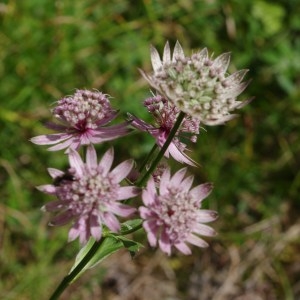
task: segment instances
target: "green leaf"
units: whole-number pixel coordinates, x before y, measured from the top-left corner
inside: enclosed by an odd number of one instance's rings
[[[128,234],[136,231],[142,227],[142,219],[132,219],[134,220],[129,220],[121,224],[121,228],[120,235],[126,235]]]
[[[75,262],[70,271],[69,274],[75,269],[78,265],[88,254],[91,249],[96,246],[96,243],[99,243],[99,247],[93,255],[92,257],[86,264],[73,280],[72,282],[74,281],[86,271],[87,269],[92,268],[102,261],[105,258],[114,253],[118,250],[122,248],[124,244],[121,240],[116,237],[112,236],[106,236],[104,239],[99,242],[95,242],[95,240],[91,238],[88,242],[79,252],[76,257]]]
[[[124,247],[128,250],[132,258],[136,255],[135,254],[140,250],[140,248],[144,246],[143,245],[139,243],[132,240],[126,238],[122,236],[117,236],[118,240],[122,242]]]

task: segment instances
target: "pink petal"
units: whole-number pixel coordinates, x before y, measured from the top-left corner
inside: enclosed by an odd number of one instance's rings
[[[50,184],[46,184],[46,185],[37,186],[36,188],[40,191],[41,191],[48,194],[56,194],[56,188],[55,186]]]
[[[184,254],[186,255],[190,255],[192,252],[190,248],[184,243],[180,243],[173,245],[180,251]]]
[[[67,203],[63,201],[59,200],[55,201],[52,201],[44,205],[41,209],[42,211],[53,212],[58,211],[65,207],[65,206]]]
[[[197,224],[194,229],[194,233],[196,233],[200,235],[207,236],[214,236],[216,235],[216,231],[210,227],[206,225],[202,224]]]
[[[186,173],[187,169],[188,168],[183,168],[181,169],[175,173],[171,179],[170,183],[173,187],[174,186],[178,187],[181,183]]]
[[[105,177],[108,173],[112,165],[114,157],[114,150],[115,149],[111,148],[110,149],[106,151],[99,163],[99,167],[103,169],[103,174]]]
[[[86,159],[86,163],[89,169],[91,169],[97,167],[97,154],[95,149],[93,145],[89,145],[87,148]]]
[[[105,224],[110,230],[114,232],[118,232],[120,229],[120,224],[118,220],[112,213],[108,212],[107,212],[103,214],[103,219]]]
[[[217,219],[218,217],[218,213],[214,211],[210,210],[200,209],[197,213],[199,220],[202,223],[206,223],[211,222]]]
[[[71,137],[73,135],[62,133],[59,133],[55,134],[50,134],[37,136],[30,139],[31,142],[35,144],[42,145],[48,145],[55,144],[62,141],[67,139]]]
[[[84,169],[84,164],[78,152],[72,149],[69,149],[69,162],[71,167],[75,169],[77,174],[82,177]]]
[[[134,161],[131,159],[130,159],[123,162],[113,169],[110,174],[113,176],[115,181],[118,182],[122,181],[130,172],[133,167]]]
[[[142,196],[143,201],[146,206],[151,205],[154,201],[155,196],[156,192],[155,183],[153,177],[150,177],[147,183],[147,185],[146,189],[143,189]]]
[[[124,187],[120,187],[119,191],[118,192],[118,196],[116,200],[122,200],[134,197],[140,193],[141,189],[134,186],[126,186]]]
[[[168,150],[169,152],[172,157],[177,161],[181,163],[185,163],[192,166],[197,166],[198,164],[184,153],[185,152],[180,151],[173,142],[169,145]]]
[[[79,135],[78,136],[79,140],[79,144],[82,145],[87,145],[91,144],[90,137],[91,137],[91,133],[89,131],[84,133],[83,133]],[[77,149],[77,147],[72,147],[73,149]]]
[[[74,240],[78,237],[79,237],[81,245],[87,241],[88,237],[87,227],[86,223],[86,219],[82,217],[77,220],[72,227],[69,232],[68,239],[69,242]]]
[[[166,168],[161,177],[160,186],[160,194],[162,195],[168,192],[167,188],[169,184],[170,180],[170,175],[171,177],[170,170],[169,168]]]
[[[91,235],[95,238],[95,240],[99,241],[101,239],[102,235],[102,226],[100,217],[97,215],[91,215],[89,219],[90,231]]]
[[[143,227],[147,233],[147,238],[151,247],[155,247],[157,244],[157,236],[156,238],[157,231],[157,227],[153,221],[146,221],[143,223]]]
[[[149,209],[145,207],[141,206],[138,208],[141,218],[142,218],[146,220],[151,218],[153,216],[153,212]]]
[[[68,211],[65,211],[56,216],[50,221],[49,225],[54,226],[61,226],[66,224],[72,220],[74,216],[70,210],[66,210]]]
[[[198,237],[193,234],[191,234],[187,240],[190,243],[196,246],[204,248],[209,246],[207,242],[206,242],[202,239]]]
[[[76,239],[80,234],[80,230],[76,228],[72,227],[69,231],[68,237],[68,241],[70,242]]]
[[[159,245],[160,249],[168,255],[172,254],[171,253],[171,245],[168,235],[164,232],[166,231],[162,231],[159,241]]]
[[[54,178],[64,175],[64,172],[60,170],[53,168],[48,168],[47,170],[51,177]]]
[[[181,184],[182,190],[186,192],[189,191],[192,185],[194,178],[194,176],[192,175],[190,176],[189,176],[182,181]]]
[[[132,120],[130,124],[134,127],[138,129],[143,131],[147,131],[151,129],[155,129],[155,127],[134,116],[128,113],[128,117],[129,117],[131,121]]]
[[[74,143],[73,137],[71,135],[70,138],[65,141],[61,143],[59,143],[54,146],[48,148],[49,151],[56,151],[61,150],[67,148]],[[74,146],[73,148],[75,148]]]
[[[201,203],[201,201],[209,195],[213,188],[213,184],[211,183],[204,183],[206,184],[202,184],[195,187],[190,191],[191,196],[199,203]]]
[[[110,205],[109,208],[111,212],[119,216],[126,217],[130,216],[136,212],[136,208],[131,207],[127,205],[121,204],[117,204],[119,205]]]

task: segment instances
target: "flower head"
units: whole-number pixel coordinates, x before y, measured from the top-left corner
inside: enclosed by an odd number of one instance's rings
[[[56,226],[63,225],[73,220],[73,225],[69,232],[69,241],[75,240],[78,236],[81,243],[85,243],[91,236],[98,240],[102,237],[102,224],[106,225],[111,231],[117,232],[120,228],[120,224],[115,215],[127,217],[137,210],[119,202],[135,196],[140,192],[137,188],[132,186],[121,186],[120,182],[126,177],[133,167],[133,160],[128,160],[123,162],[110,171],[113,161],[113,149],[108,150],[98,164],[95,148],[91,145],[87,149],[86,162],[84,163],[76,150],[70,149],[69,156],[69,160],[71,168],[65,173],[56,169],[47,169],[54,180],[54,184],[45,185],[38,187],[39,190],[57,197],[56,201],[50,202],[42,208],[47,212],[59,212],[52,220],[50,224]]]
[[[117,111],[113,110],[110,104],[108,97],[102,93],[97,91],[77,90],[74,95],[66,97],[58,101],[52,112],[59,123],[48,123],[47,127],[60,133],[37,136],[31,139],[33,143],[41,145],[55,145],[49,148],[49,150],[54,151],[64,149],[69,147],[73,149],[78,149],[80,145],[95,144],[114,139],[124,135],[128,133],[127,123],[125,123],[108,127],[102,127],[112,121],[117,116]]]
[[[225,53],[214,59],[209,58],[207,49],[205,48],[189,57],[185,57],[183,50],[179,42],[177,41],[171,58],[171,53],[168,41],[165,46],[162,61],[157,50],[151,46],[151,59],[154,72],[151,75],[141,71],[142,75],[149,83],[154,88],[162,95],[171,101],[180,110],[197,118],[203,123],[207,125],[213,125],[222,124],[236,116],[229,113],[244,106],[251,101],[236,101],[236,97],[247,87],[248,82],[241,82],[248,70],[240,70],[226,77],[226,73],[230,59],[230,53]]]
[[[148,111],[154,118],[154,125],[148,124],[142,120],[130,115],[129,116],[132,121],[130,125],[140,130],[148,132],[155,138],[158,146],[162,147],[166,141],[173,127],[180,112],[176,106],[165,98],[159,95],[145,99],[144,104]],[[199,120],[188,115],[186,115],[180,127],[164,155],[167,157],[172,156],[176,160],[182,163],[186,163],[193,166],[198,165],[194,161],[185,154],[186,144],[180,141],[180,137],[184,137],[189,139],[193,142],[196,142],[199,131]]]
[[[148,241],[153,248],[158,244],[162,251],[170,255],[172,246],[176,247],[180,251],[185,254],[190,254],[191,251],[187,244],[188,243],[201,247],[206,247],[209,245],[198,235],[210,236],[214,236],[215,232],[212,228],[202,223],[214,221],[217,217],[216,211],[201,209],[201,201],[208,196],[212,189],[212,183],[201,184],[191,189],[193,180],[193,176],[184,178],[186,171],[185,167],[177,172],[171,178],[170,170],[166,169],[163,173],[158,190],[152,177],[148,182],[146,189],[143,190],[142,197],[145,206],[138,209],[143,220],[144,218],[143,226],[147,233]]]

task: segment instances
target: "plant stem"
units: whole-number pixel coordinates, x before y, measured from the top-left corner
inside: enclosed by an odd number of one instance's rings
[[[105,238],[104,236],[100,241],[94,243],[91,248],[85,256],[80,262],[74,269],[73,271],[63,278],[63,279],[59,285],[49,299],[50,300],[57,300],[59,297],[72,281],[80,272],[90,260],[91,259],[102,244]]]
[[[156,145],[158,144],[154,144],[152,148],[146,158],[143,162],[139,169],[139,172],[143,172],[142,171],[145,167],[147,163],[150,159],[153,154],[158,146]]]
[[[169,135],[167,139],[157,156],[152,163],[149,169],[144,175],[137,183],[136,185],[139,187],[145,186],[144,185],[146,181],[147,181],[149,177],[153,172],[164,155],[164,154],[169,146],[176,133],[182,122],[185,116],[185,113],[181,112],[180,113]]]

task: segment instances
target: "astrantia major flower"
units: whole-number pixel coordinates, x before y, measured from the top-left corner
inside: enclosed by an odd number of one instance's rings
[[[229,113],[237,108],[238,109],[249,103],[250,99],[242,102],[236,101],[236,97],[246,88],[249,82],[241,82],[248,70],[240,70],[228,76],[226,72],[230,61],[230,53],[225,53],[219,56],[214,60],[208,56],[208,52],[206,48],[194,54],[190,57],[185,57],[183,50],[179,42],[177,40],[172,57],[168,41],[165,46],[162,61],[157,50],[151,46],[151,59],[154,72],[148,75],[144,71],[140,71],[149,84],[162,95],[168,99],[180,110],[197,118],[203,123],[207,125],[216,125],[221,124],[235,117],[236,116]]]
[[[154,118],[154,125],[149,124],[138,118],[129,114],[131,121],[131,125],[136,128],[143,131],[148,132],[155,138],[158,146],[162,147],[165,143],[175,123],[180,111],[175,105],[165,98],[159,95],[156,95],[145,100],[144,105],[148,110],[148,111]],[[193,166],[197,165],[194,161],[185,154],[186,144],[181,141],[183,137],[193,142],[196,142],[199,131],[199,120],[188,115],[186,115],[182,122],[180,127],[165,153],[167,158],[171,155],[176,160],[182,163],[185,163]]]
[[[70,149],[69,156],[70,168],[67,173],[52,168],[48,169],[49,173],[54,180],[54,184],[39,186],[38,189],[46,193],[57,197],[56,201],[50,202],[43,207],[43,210],[50,212],[57,212],[57,214],[52,220],[50,224],[56,226],[63,225],[71,221],[73,225],[69,232],[69,242],[79,237],[80,242],[85,243],[91,236],[100,241],[102,233],[102,226],[106,225],[111,231],[116,232],[120,230],[120,224],[115,215],[123,217],[128,217],[137,210],[120,202],[121,201],[136,196],[139,192],[138,188],[131,186],[121,186],[120,183],[129,173],[133,166],[133,160],[128,160],[123,162],[110,171],[113,161],[113,149],[108,150],[103,156],[99,163],[97,161],[97,156],[94,148],[91,144],[87,149],[86,162],[83,162],[77,151]]]
[[[117,111],[113,110],[107,95],[97,91],[81,90],[77,90],[74,95],[66,97],[58,101],[52,112],[58,123],[47,123],[46,126],[50,129],[57,131],[58,133],[38,136],[31,139],[32,142],[39,145],[55,145],[49,148],[49,150],[54,151],[64,149],[69,147],[77,150],[81,145],[95,144],[114,139],[124,135],[128,133],[127,123],[124,123],[107,127],[104,127],[116,117]]]
[[[143,227],[147,233],[148,241],[153,248],[158,244],[161,250],[169,255],[173,246],[184,254],[191,254],[191,251],[187,243],[195,245],[199,247],[206,247],[209,245],[198,235],[209,236],[214,236],[216,233],[212,228],[202,223],[214,221],[217,217],[216,211],[201,209],[201,204],[204,198],[208,196],[212,189],[212,183],[201,184],[191,189],[193,181],[193,176],[184,177],[186,172],[185,167],[171,176],[169,169],[166,169],[163,174],[158,188],[157,189],[153,177],[148,181],[147,185],[142,194],[142,198],[145,206],[139,208],[140,216],[144,220]]]

